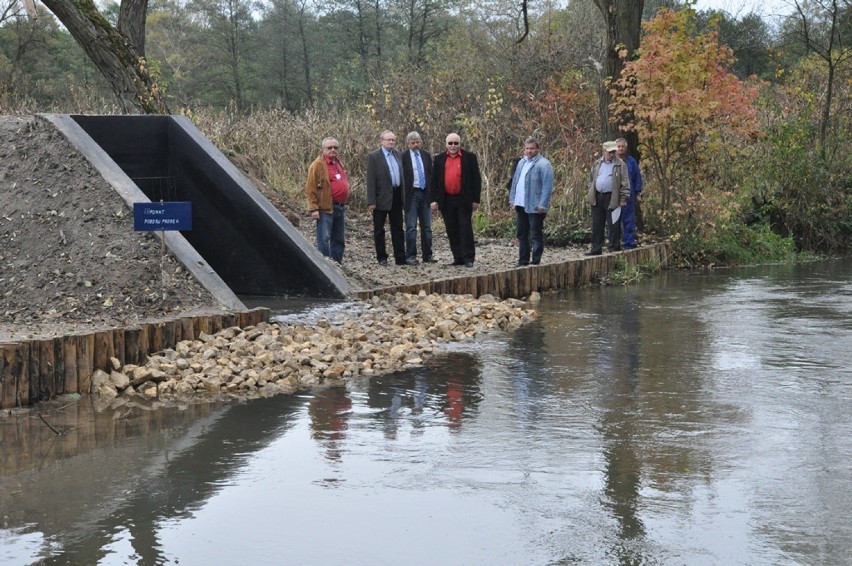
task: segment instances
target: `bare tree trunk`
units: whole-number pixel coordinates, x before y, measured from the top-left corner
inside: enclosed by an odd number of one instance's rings
[[[809,52],[813,52],[826,63],[828,73],[827,78],[826,94],[823,105],[819,128],[819,146],[820,156],[824,159],[826,155],[826,145],[833,98],[834,85],[837,66],[850,56],[850,51],[847,46],[843,45],[840,19],[844,9],[836,0],[825,2],[804,3],[796,0],[794,6],[799,19],[797,27],[793,33]],[[820,9],[828,20],[821,23],[824,29],[819,30],[818,12]]]
[[[151,77],[143,51],[138,48],[131,37],[113,27],[99,11],[91,0],[43,0],[45,5],[68,30],[109,83],[124,113],[168,114],[168,108],[155,81]],[[144,40],[137,39],[140,34],[144,37],[144,22],[147,0],[123,0],[140,5],[125,9],[123,3],[119,13],[124,15],[119,27],[129,31],[144,48]],[[142,19],[141,24],[133,19]]]
[[[312,108],[314,104],[313,93],[313,88],[310,71],[311,67],[311,63],[309,54],[307,20],[307,12],[308,4],[307,0],[301,0],[298,7],[299,17],[298,24],[302,48],[303,60],[303,68],[306,92],[307,96],[308,106]]]
[[[233,99],[238,113],[243,113],[245,109],[245,104],[244,91],[242,83],[242,64],[243,60],[242,45],[237,2],[232,1],[228,3],[227,12],[225,19],[228,25],[225,32],[226,36],[226,43],[228,54],[228,68],[231,74],[233,91]]]
[[[285,107],[289,110],[293,110],[297,107],[293,102],[290,87],[289,70],[290,62],[288,50],[289,40],[288,25],[287,27],[289,17],[288,6],[285,2],[276,2],[276,22],[280,21],[279,33],[276,38],[280,43],[281,64],[279,73],[281,81],[281,88],[280,93],[283,98]]]
[[[642,13],[644,8],[644,0],[594,0],[605,20],[607,39],[605,67],[605,78],[601,86],[599,98],[599,106],[601,121],[601,129],[604,139],[612,140],[620,136],[627,139],[631,152],[635,152],[638,139],[635,133],[630,132],[622,134],[618,124],[609,121],[609,107],[611,100],[609,89],[610,83],[618,78],[622,70],[624,61],[632,59],[640,43]],[[620,50],[626,50],[626,58],[619,57]]]
[[[383,31],[384,27],[382,18],[383,16],[383,8],[380,0],[374,0],[375,18],[375,29],[376,51],[376,78],[381,81],[383,74],[383,54],[382,50],[383,44]]]
[[[118,26],[118,31],[126,36],[139,53],[145,54],[145,31],[147,6],[148,0],[123,0],[120,5],[119,9]]]

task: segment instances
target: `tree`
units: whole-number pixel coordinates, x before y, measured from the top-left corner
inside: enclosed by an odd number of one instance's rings
[[[726,45],[731,48],[736,61],[731,68],[741,79],[754,75],[764,78],[770,78],[772,73],[770,48],[772,39],[769,27],[765,20],[752,11],[739,19],[722,12],[706,11],[697,13],[698,29],[702,31],[712,31],[718,29],[720,43]]]
[[[606,78],[601,87],[600,96],[601,129],[606,139],[614,139],[619,133],[619,125],[610,120],[609,108],[611,100],[611,85],[609,81],[618,78],[626,60],[630,61],[639,47],[644,0],[594,0],[604,18],[607,41],[605,51],[604,73]],[[633,130],[626,134],[631,151],[635,151],[638,144]]]
[[[204,70],[204,86],[207,92],[224,98],[226,102],[233,103],[238,112],[244,112],[250,105],[249,93],[252,89],[252,59],[256,24],[252,16],[255,6],[251,0],[194,0],[188,5],[201,30],[198,38],[208,50],[208,56]]]
[[[444,0],[398,0],[400,4],[400,12],[404,14],[404,25],[407,31],[407,44],[408,62],[419,68],[425,63],[427,47],[433,39],[440,37],[446,32],[446,23],[442,21],[442,17],[445,13],[446,9]]]
[[[146,52],[151,61],[155,62],[163,84],[167,85],[167,95],[169,100],[182,107],[189,107],[198,102],[193,91],[191,78],[209,57],[207,52],[196,47],[202,42],[196,41],[199,33],[198,27],[192,20],[190,12],[186,9],[184,0],[155,0],[149,7],[146,29]]]
[[[35,111],[65,111],[72,108],[78,111],[97,108],[102,109],[105,102],[114,107],[113,96],[109,86],[101,74],[75,42],[74,38],[65,30],[43,5],[35,5],[37,17],[33,18],[27,16],[22,9],[10,11],[0,27],[0,103],[3,107],[3,112],[18,113],[29,113]]]
[[[111,25],[91,0],[43,0],[45,5],[67,29],[109,83],[124,113],[168,113],[168,108],[160,87],[145,58],[145,20],[148,0],[123,0],[120,5],[118,26]]]
[[[832,107],[837,71],[852,55],[850,44],[852,30],[849,26],[850,4],[849,0],[810,0],[804,1],[794,0],[795,13],[791,16],[793,28],[788,31],[790,37],[801,44],[807,51],[814,54],[825,63],[827,70],[827,83],[823,98],[822,115],[819,132],[820,154],[824,159],[828,127],[832,113]]]
[[[364,80],[371,75],[371,53],[373,52],[374,38],[371,32],[373,21],[379,17],[373,10],[369,0],[332,0],[328,27],[334,29],[333,34],[340,37],[346,45],[346,51],[351,51],[357,55],[360,65],[360,78]]]
[[[636,131],[643,141],[643,153],[657,182],[663,210],[683,205],[690,193],[699,192],[707,181],[706,164],[713,155],[726,150],[738,140],[756,135],[756,112],[752,105],[758,90],[740,80],[728,70],[733,62],[732,50],[720,44],[717,32],[695,35],[694,10],[683,10],[678,13],[663,9],[657,17],[645,24],[646,35],[636,60],[628,62],[611,92],[614,98],[611,109],[616,116],[631,117],[621,128],[625,131]]]

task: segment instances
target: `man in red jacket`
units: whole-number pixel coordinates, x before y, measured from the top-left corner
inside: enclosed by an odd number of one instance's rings
[[[481,193],[481,175],[476,154],[466,150],[462,151],[460,145],[460,135],[451,132],[446,138],[446,151],[435,156],[433,161],[432,176],[429,184],[431,193],[431,209],[440,210],[443,217],[453,256],[452,265],[463,265],[471,268],[475,260],[475,247],[472,223],[472,215],[479,205]]]

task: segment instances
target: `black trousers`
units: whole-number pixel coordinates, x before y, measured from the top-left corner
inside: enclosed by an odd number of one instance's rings
[[[444,203],[444,207],[441,212],[443,217],[451,249],[455,263],[473,262],[475,258],[475,248],[472,224],[472,206],[466,203],[458,196],[446,195]]]
[[[620,239],[620,222],[619,225],[618,234],[613,234],[613,227],[609,207],[612,197],[611,193],[606,193],[596,192],[596,204],[591,207],[592,221],[592,241],[591,252],[601,252],[604,240],[605,232],[609,233],[610,238],[615,236]],[[610,241],[610,248],[614,247],[612,241]],[[617,239],[615,246],[619,245]]]
[[[405,239],[402,208],[402,196],[400,188],[394,188],[392,206],[390,210],[373,209],[373,234],[377,260],[380,262],[388,259],[385,234],[385,224],[387,218],[390,222],[390,231],[395,263],[404,264],[406,259],[405,246]]]

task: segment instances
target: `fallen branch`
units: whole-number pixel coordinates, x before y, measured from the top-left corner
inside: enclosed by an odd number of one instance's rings
[[[41,413],[38,413],[39,418],[43,421],[45,425],[57,435],[61,435],[61,432],[59,431],[55,428],[45,419]]]

